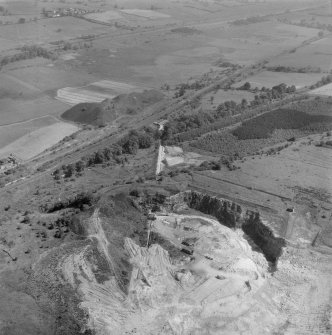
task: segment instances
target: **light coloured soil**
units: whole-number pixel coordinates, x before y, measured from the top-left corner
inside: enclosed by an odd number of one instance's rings
[[[29,159],[39,154],[55,144],[65,137],[70,135],[80,129],[75,125],[63,122],[58,122],[51,125],[43,127],[31,132],[23,136],[11,143],[0,149],[0,157],[5,157],[13,153],[18,157],[24,160]]]
[[[165,161],[166,165],[170,167],[175,166],[181,164],[192,165],[196,165],[196,166],[200,165],[203,161],[207,160],[207,157],[205,157],[199,154],[192,152],[183,152],[183,149],[179,147],[175,146],[165,146],[165,147],[162,159],[163,160]],[[162,166],[162,170],[164,167],[166,166]]]
[[[236,334],[243,332],[254,335],[282,333],[288,335],[301,334],[310,335],[314,334],[329,335],[331,283],[330,278],[332,271],[329,255],[325,255],[316,250],[309,250],[287,246],[278,264],[278,269],[273,275],[268,272],[268,265],[262,254],[252,250],[248,242],[239,231],[233,231],[213,219],[197,215],[183,215],[168,213],[156,215],[156,220],[151,222],[150,230],[157,232],[179,249],[193,250],[192,257],[184,253],[182,261],[171,259],[167,251],[157,244],[153,244],[148,248],[138,246],[131,238],[126,238],[124,243],[133,267],[127,295],[122,291],[116,277],[102,283],[98,282],[93,272],[93,264],[88,257],[88,247],[77,249],[73,254],[60,256],[58,266],[67,282],[80,293],[82,301],[80,305],[89,315],[89,325],[93,326],[97,334],[149,334],[199,334],[211,332],[215,333]],[[103,222],[97,209],[88,222],[90,238],[97,240],[98,248],[112,269],[115,264],[103,226]],[[191,246],[186,246],[181,243],[191,238]]]

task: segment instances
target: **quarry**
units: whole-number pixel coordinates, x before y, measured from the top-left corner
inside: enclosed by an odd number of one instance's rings
[[[332,331],[332,72],[332,6],[329,0],[120,0],[2,0],[0,4],[0,335],[330,335]]]

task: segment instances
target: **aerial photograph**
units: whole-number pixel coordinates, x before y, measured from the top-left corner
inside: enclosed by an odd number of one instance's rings
[[[0,335],[332,335],[332,0],[0,0]]]

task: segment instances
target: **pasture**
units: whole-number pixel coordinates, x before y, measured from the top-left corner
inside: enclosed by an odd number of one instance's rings
[[[251,87],[258,87],[259,89],[263,87],[270,88],[279,84],[284,83],[289,86],[295,85],[296,89],[301,89],[305,87],[308,87],[320,80],[323,74],[317,73],[293,73],[287,72],[289,73],[267,71],[263,71],[259,73],[249,77],[244,80],[240,82],[235,84],[234,87],[238,87],[242,86],[245,82],[249,82],[251,85]]]
[[[221,89],[216,92],[217,93],[211,92],[203,96],[201,100],[201,105],[203,109],[203,110],[216,108],[219,104],[223,103],[226,101],[236,101],[234,102],[239,103],[243,100],[241,99],[245,99],[249,102],[253,100],[254,100],[254,94],[250,92],[246,91],[232,90],[221,90]]]

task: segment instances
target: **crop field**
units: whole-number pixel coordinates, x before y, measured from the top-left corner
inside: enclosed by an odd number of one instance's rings
[[[101,80],[103,81],[94,82],[89,85],[79,88],[71,87],[67,87],[59,89],[57,91],[56,99],[68,104],[73,105],[81,103],[90,102],[101,102],[106,99],[112,99],[116,96],[120,94],[142,91],[142,88],[138,88],[132,85],[106,80]]]
[[[332,96],[332,83],[328,84],[318,88],[311,91],[310,90],[310,94],[317,95],[328,96]]]
[[[90,85],[92,86],[99,87],[103,89],[113,91],[117,93],[117,94],[128,93],[135,91],[140,91],[144,89],[129,84],[118,82],[107,80],[102,80],[100,81],[91,83]]]
[[[81,103],[90,102],[97,102],[95,103],[101,102],[106,99],[110,99],[114,98],[114,95],[107,94],[103,93],[95,92],[92,91],[87,89],[70,87],[66,87],[58,90],[57,91],[56,99],[68,104],[73,105]]]
[[[276,85],[283,83],[289,86],[295,85],[297,89],[300,89],[313,84],[320,80],[323,75],[319,73],[288,73],[267,71],[263,71],[253,76],[249,77],[233,86],[238,87],[242,86],[245,82],[249,82],[252,87],[263,88],[261,87],[271,88]]]
[[[5,126],[0,126],[0,148],[1,148],[7,145],[21,137],[29,133],[39,129],[53,124],[57,122],[57,120],[51,116],[45,116],[33,120],[25,121],[18,123]]]
[[[50,97],[46,96],[41,96],[34,99],[28,100],[21,100],[6,98],[0,99],[1,106],[0,117],[1,115],[0,125],[4,125],[28,120],[48,115],[59,115],[66,109],[66,105],[59,101],[55,100]]]
[[[24,160],[29,159],[39,154],[50,147],[58,142],[66,136],[70,135],[80,129],[76,126],[68,123],[62,122],[56,122],[56,123],[40,128],[20,137],[16,140],[7,145],[0,149],[0,157],[6,157],[12,153],[18,157]]]
[[[114,21],[115,20],[119,20],[123,19],[123,17],[119,12],[115,11],[105,11],[107,12],[97,13],[90,13],[84,16],[88,19],[95,20],[101,22],[109,23]]]
[[[160,19],[169,18],[170,16],[166,14],[161,13],[156,11],[151,10],[133,9],[124,9],[120,11],[125,14],[132,15],[142,17],[149,19]]]

